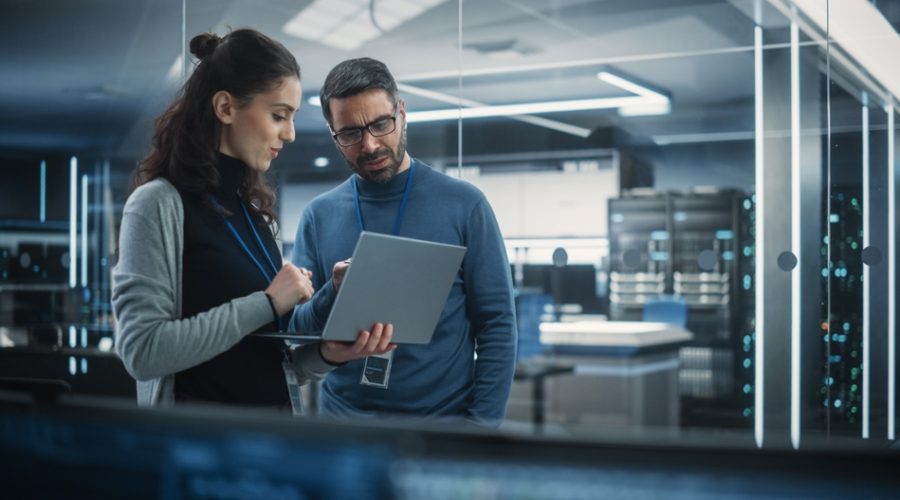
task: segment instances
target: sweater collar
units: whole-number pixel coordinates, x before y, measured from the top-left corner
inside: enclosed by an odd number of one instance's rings
[[[248,168],[243,161],[220,152],[218,155],[218,163],[217,167],[221,178],[220,192],[224,194],[229,194],[236,193],[241,186],[243,182]]]
[[[389,197],[401,195],[405,189],[406,183],[415,160],[411,160],[410,168],[396,175],[386,183],[377,183],[366,180],[355,174],[355,181],[361,197],[362,196],[371,198],[374,197]]]

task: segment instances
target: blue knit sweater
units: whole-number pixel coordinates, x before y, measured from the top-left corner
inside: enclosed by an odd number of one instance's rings
[[[441,420],[462,419],[484,425],[498,425],[503,418],[514,372],[516,337],[516,326],[509,267],[504,245],[493,211],[482,193],[469,183],[449,177],[413,159],[414,174],[407,206],[402,217],[399,236],[464,246],[468,249],[459,273],[452,287],[431,343],[427,345],[400,345],[395,351],[388,389],[360,385],[364,360],[351,362],[333,371],[324,381],[321,408],[323,415],[339,417],[384,414]],[[359,235],[352,178],[313,200],[302,215],[297,232],[292,260],[294,264],[312,270],[317,293],[313,300],[296,310],[292,323],[293,330],[309,333],[321,332],[336,293],[330,281],[333,263],[350,257]],[[365,230],[391,234],[410,169],[385,184],[370,183],[356,176]],[[372,290],[373,294],[390,292],[386,290]]]

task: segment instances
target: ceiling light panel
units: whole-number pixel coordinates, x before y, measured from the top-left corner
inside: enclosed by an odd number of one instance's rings
[[[382,0],[374,3],[374,12],[370,11],[368,0],[353,0],[338,2],[323,0],[316,0],[284,25],[282,31],[288,35],[316,42],[346,51],[354,50],[388,32],[446,0]],[[372,23],[373,14],[378,27]]]

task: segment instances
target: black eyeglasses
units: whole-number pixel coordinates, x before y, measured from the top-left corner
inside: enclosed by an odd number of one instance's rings
[[[363,131],[366,130],[374,137],[379,137],[387,135],[395,131],[397,115],[378,120],[361,127],[349,128],[332,135],[338,144],[344,147],[355,145],[362,141]]]

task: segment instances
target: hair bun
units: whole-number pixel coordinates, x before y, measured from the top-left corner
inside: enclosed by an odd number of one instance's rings
[[[222,40],[219,36],[214,33],[201,33],[192,38],[190,42],[190,51],[198,59],[204,59],[213,53]]]

